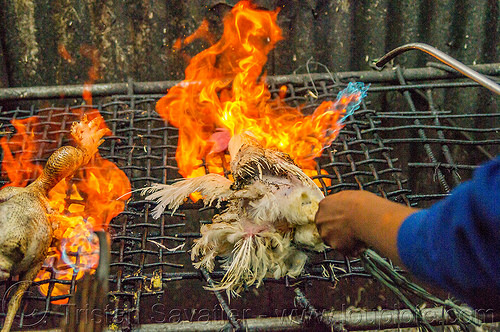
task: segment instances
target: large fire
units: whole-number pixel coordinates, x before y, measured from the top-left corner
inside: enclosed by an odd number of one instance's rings
[[[227,157],[220,153],[231,136],[247,131],[252,132],[266,148],[274,148],[289,154],[309,176],[317,174],[314,158],[320,156],[323,148],[333,142],[342,126],[344,116],[357,107],[367,91],[354,85],[349,88],[334,101],[323,102],[311,115],[305,116],[301,111],[291,107],[283,107],[283,102],[276,108],[278,101],[273,100],[265,82],[265,74],[263,68],[267,61],[267,55],[283,37],[277,22],[278,10],[270,11],[256,9],[249,1],[240,1],[224,19],[224,31],[220,41],[193,57],[185,70],[185,80],[169,90],[168,94],[159,100],[156,109],[163,118],[180,129],[176,158],[180,174],[185,177],[195,177],[205,174],[205,166],[209,172],[222,174]],[[175,45],[177,49],[193,40],[192,36],[203,37],[208,41],[206,20],[201,28],[182,42],[178,41]],[[283,97],[288,92],[285,87],[278,93]]]
[[[9,140],[5,137],[0,138],[0,143],[3,150],[2,171],[6,172],[10,181],[6,186],[14,186],[23,187],[27,185],[30,179],[35,179],[41,172],[42,166],[33,164],[34,153],[37,151],[35,140],[34,130],[27,134],[26,127],[33,127],[37,120],[34,116],[26,119],[18,120],[16,119],[12,120],[12,124],[18,133]]]
[[[125,200],[129,198],[130,183],[126,175],[113,163],[103,158],[97,153],[88,166],[83,169],[71,179],[63,180],[49,192],[49,203],[53,211],[49,216],[51,222],[58,227],[55,229],[52,245],[43,267],[34,281],[41,281],[52,278],[60,280],[80,279],[86,271],[91,271],[97,267],[99,256],[99,247],[93,232],[100,230],[106,230],[110,220],[124,210]],[[33,163],[34,152],[41,150],[34,129],[38,118],[33,117],[23,120],[12,120],[17,132],[9,141],[5,136],[0,141],[4,156],[2,164],[2,172],[7,173],[11,182],[5,186],[24,186],[40,174],[42,167]],[[66,295],[70,293],[71,284],[55,283],[50,296]],[[40,284],[39,290],[45,295],[49,294],[50,283]],[[52,302],[60,304],[67,303],[67,298]],[[92,112],[89,117],[101,116],[97,112]]]

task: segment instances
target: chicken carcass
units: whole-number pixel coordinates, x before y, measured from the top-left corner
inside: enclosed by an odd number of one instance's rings
[[[52,240],[53,231],[56,226],[51,223],[50,216],[52,212],[47,199],[48,192],[59,182],[63,179],[72,176],[81,167],[88,163],[97,151],[99,145],[103,142],[102,138],[109,129],[99,129],[101,119],[97,118],[89,122],[85,117],[80,123],[74,123],[71,129],[71,133],[78,147],[64,146],[58,149],[51,155],[46,164],[41,175],[32,183],[25,187],[16,187],[10,186],[0,190],[0,281],[5,280],[11,276],[19,276],[20,283],[8,304],[8,310],[2,331],[9,331],[23,294],[36,276],[42,265]]]
[[[314,219],[319,203],[324,196],[316,185],[293,161],[287,154],[275,150],[263,148],[249,132],[231,138],[228,147],[231,158],[230,166],[234,182],[220,175],[210,174],[194,178],[184,179],[171,185],[156,184],[143,190],[143,194],[149,194],[145,199],[155,201],[159,204],[153,209],[153,217],[158,218],[167,207],[174,213],[191,193],[198,192],[203,196],[205,205],[215,203],[218,208],[224,200],[226,203],[221,213],[214,216],[211,224],[201,225],[201,238],[197,239],[192,249],[191,257],[196,268],[204,267],[209,271],[214,271],[216,255],[223,258],[224,277],[214,290],[225,289],[230,295],[236,295],[247,286],[260,285],[264,277],[273,277],[277,279],[286,276],[297,277],[302,271],[308,256],[301,249],[321,251],[326,248],[315,226]]]

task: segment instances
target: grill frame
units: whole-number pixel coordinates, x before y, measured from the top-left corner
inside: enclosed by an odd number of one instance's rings
[[[345,82],[354,79],[372,83],[367,101],[377,105],[385,103],[369,95],[397,93],[405,106],[404,112],[380,112],[366,103],[348,121],[338,138],[318,161],[329,173],[334,184],[327,189],[323,175],[317,176],[326,194],[348,189],[363,189],[373,191],[384,197],[412,206],[426,206],[448,195],[450,189],[470,176],[477,165],[498,153],[500,138],[487,138],[489,134],[500,131],[500,114],[457,114],[440,110],[433,97],[436,90],[477,87],[476,83],[459,79],[457,74],[431,67],[405,70],[399,67],[389,71],[338,73],[333,76],[325,74],[291,75],[267,78],[271,93],[276,97],[280,85],[286,84],[289,92],[284,101],[297,105],[305,103],[304,113],[310,111],[320,100],[333,97]],[[99,149],[102,155],[120,166],[131,180],[132,189],[138,189],[152,182],[172,183],[178,176],[174,164],[176,128],[166,126],[154,110],[154,102],[162,96],[162,92],[177,82],[129,83],[97,85],[93,87],[95,106],[81,105],[80,99],[70,100],[75,96],[81,96],[81,87],[46,88],[42,87],[7,89],[0,90],[0,103],[28,103],[29,107],[1,110],[0,122],[9,129],[8,120],[46,113],[42,137],[56,146],[41,150],[35,161],[43,163],[51,152],[68,141],[62,136],[68,134],[71,121],[76,120],[72,110],[99,109],[113,133]],[[148,215],[151,205],[135,194],[123,213],[111,221],[110,230],[113,241],[111,251],[110,301],[104,315],[112,324],[125,330],[139,327],[146,332],[150,322],[144,320],[148,300],[156,296],[168,296],[166,284],[180,281],[209,285],[222,276],[221,270],[211,273],[195,270],[186,259],[190,241],[198,236],[196,221],[208,222],[213,209],[205,208],[199,203],[184,207],[172,217],[164,217],[154,222]],[[337,279],[357,280],[352,283],[359,288],[369,277],[364,271],[359,260],[329,252],[318,255],[306,269],[308,274],[291,281],[288,277],[278,281],[267,279],[262,287],[288,291],[287,300],[297,300],[285,308],[293,317],[294,307],[302,310],[301,324],[291,325],[290,329],[311,326],[303,317],[316,317],[316,323],[330,325],[335,321],[324,318],[331,312],[311,303],[315,295],[311,288],[318,284],[337,284]],[[57,327],[57,320],[66,315],[71,307],[54,305],[49,302],[56,298],[37,295],[36,282],[23,301],[29,305],[22,306],[15,327],[29,328],[32,323],[39,327]],[[226,328],[233,327],[280,326],[275,318],[241,317],[246,302],[238,303],[236,313],[221,292],[214,292]],[[357,326],[343,312],[345,326],[359,328],[403,326],[402,322],[367,321]],[[492,128],[467,128],[453,121],[473,118],[477,122],[483,119],[494,119]],[[421,154],[412,161],[411,156],[403,156],[396,148],[413,144],[419,145],[413,149]],[[155,276],[155,267],[161,268],[162,287],[160,291],[148,291]],[[475,66],[479,71],[500,76],[500,64]],[[468,163],[455,160],[457,146],[470,152]],[[169,248],[187,239],[184,249],[171,251],[162,248],[150,240],[159,242]],[[410,183],[413,179],[431,181],[429,192],[423,192],[417,183]],[[58,106],[38,107],[34,103],[46,103],[67,103],[57,115]],[[32,302],[39,302],[32,320],[26,315]],[[178,322],[156,322],[167,328],[180,329]],[[429,111],[422,111],[422,94],[429,99]],[[49,129],[49,123],[59,121],[64,124],[55,131]],[[135,250],[140,257],[130,264],[127,256]],[[184,259],[172,263],[166,258],[184,254]],[[10,283],[0,283],[0,289],[5,295]],[[217,317],[214,313],[209,320],[213,326],[218,326]],[[443,314],[435,323],[451,322]],[[410,121],[409,125],[397,126],[398,121]],[[273,289],[265,298],[271,298],[278,292]],[[65,100],[50,100],[65,94]],[[185,226],[185,232],[170,231]],[[160,263],[150,262],[152,256],[157,257]],[[132,273],[134,269],[142,271],[136,276]],[[405,138],[412,131],[416,137]],[[72,290],[77,280],[70,280]],[[48,283],[61,282],[51,278]],[[492,322],[498,318],[487,316]],[[190,271],[180,272],[181,267]],[[127,303],[134,303],[130,309]],[[335,270],[329,264],[337,266]]]

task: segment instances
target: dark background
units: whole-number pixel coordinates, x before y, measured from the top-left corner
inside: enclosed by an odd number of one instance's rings
[[[194,32],[204,18],[208,19],[214,33],[220,35],[222,16],[238,1],[96,0],[0,0],[0,87],[12,87],[81,84],[89,80],[89,69],[97,67],[95,83],[180,80],[186,64],[183,54],[193,55],[209,45],[198,40],[179,52],[173,50],[173,42]],[[499,63],[499,0],[480,0],[442,1],[420,0],[387,1],[263,0],[255,3],[267,9],[282,8],[278,17],[285,38],[270,54],[267,69],[269,75],[305,73],[304,67],[310,58],[325,65],[332,72],[370,70],[370,62],[394,48],[409,42],[424,42],[436,47],[466,64]],[[157,222],[148,218],[145,202],[133,199],[125,212],[112,221],[113,263],[110,287],[111,309],[122,310],[113,321],[121,326],[167,322],[174,308],[219,308],[216,298],[201,287],[206,285],[192,265],[186,252],[170,254],[147,240],[160,238],[169,248],[180,244],[167,236],[198,232],[198,223],[186,222],[189,226],[163,230],[168,223],[183,220],[201,220],[196,206],[186,210],[184,218],[170,217]],[[404,189],[411,188],[413,196],[442,193],[433,167],[408,169],[408,163],[429,162],[424,152],[423,142],[417,142],[419,136],[406,99],[396,81],[373,84],[365,106],[358,112],[356,119],[345,128],[333,148],[339,151],[334,165],[341,180],[334,178],[335,190],[356,188],[360,182],[369,190],[376,191],[380,188],[393,193],[391,200],[407,193],[394,187],[392,172],[402,175]],[[174,169],[173,146],[174,129],[165,130],[165,122],[154,113],[156,97],[137,101],[117,98],[99,104],[114,132],[114,140],[108,139],[101,148],[104,156],[119,164],[133,181],[134,189],[143,187],[146,180],[163,181],[168,169]],[[304,293],[318,310],[333,308],[340,310],[352,306],[358,308],[394,308],[395,298],[371,279],[349,276],[335,284],[322,280],[308,281]],[[283,285],[284,281],[267,280],[264,288],[252,289],[241,298],[233,299],[231,305],[242,318],[288,314],[294,307],[292,287]],[[446,89],[431,89],[438,110],[458,114],[493,114],[498,112],[499,98],[486,89],[477,87],[453,87]],[[2,123],[7,129],[11,118],[29,117],[43,108],[52,115],[52,101],[38,101],[35,106],[23,105],[17,100],[1,108]],[[486,158],[471,145],[451,145],[451,152],[458,164],[477,165]],[[420,52],[412,51],[397,57],[396,63],[406,68],[424,67],[432,58]],[[469,128],[498,128],[499,117],[456,118],[457,125]],[[64,111],[63,118],[69,124],[72,120],[69,106],[78,108],[82,100],[56,100]],[[163,285],[160,291],[145,291],[159,265],[163,274]],[[417,111],[428,112],[428,102],[414,89],[411,96]],[[309,82],[295,84],[298,102],[308,101]],[[478,140],[498,139],[498,132],[477,132],[469,133]],[[384,118],[384,112],[406,112],[407,119]],[[417,138],[408,143],[388,144],[388,140],[408,137]],[[438,157],[435,170],[443,160],[440,145],[432,145]],[[385,146],[378,151],[372,140],[379,134]],[[49,116],[42,117],[43,125],[39,128],[47,131],[52,120]],[[498,154],[498,144],[483,147],[493,155]],[[462,181],[470,177],[472,167],[460,171]],[[463,139],[454,129],[446,133],[448,138]],[[376,93],[374,89],[390,83],[394,88]],[[420,208],[431,203],[422,198],[414,197]],[[437,138],[435,127],[425,131],[428,138]],[[184,271],[192,273],[192,278],[174,279]],[[52,304],[51,309],[62,315],[66,309]],[[394,160],[395,168],[387,165],[384,153]],[[49,301],[42,297],[37,302],[42,310]],[[55,326],[60,316],[52,315],[54,322],[39,326]],[[421,119],[423,125],[434,125],[434,119]],[[210,319],[220,319],[222,312],[217,310]],[[333,95],[331,87],[323,92],[325,98]],[[324,68],[311,66],[311,71],[325,72]],[[167,265],[173,262],[183,264],[183,268]],[[449,178],[452,172],[444,168],[444,175]],[[190,248],[192,239],[188,238],[185,249]],[[313,261],[313,268],[322,265]]]
[[[193,33],[205,17],[210,21],[214,32],[220,31],[221,17],[238,1],[162,0],[23,0],[16,1],[0,0],[0,87],[76,84],[82,83],[88,79],[92,53],[98,64],[98,78],[95,82],[154,81],[182,79],[185,62],[182,56],[171,48],[176,39]],[[280,6],[279,22],[285,37],[271,54],[267,69],[270,75],[291,74],[312,57],[333,71],[368,70],[370,61],[396,47],[409,42],[424,42],[436,47],[467,64],[497,63],[500,50],[499,4],[497,0],[470,0],[450,1],[415,0],[393,1],[264,0],[253,2],[269,10]],[[414,50],[398,58],[398,62],[408,68],[422,66],[430,59]],[[187,47],[184,51],[193,56],[205,46],[201,41]],[[98,51],[95,55],[89,49]]]

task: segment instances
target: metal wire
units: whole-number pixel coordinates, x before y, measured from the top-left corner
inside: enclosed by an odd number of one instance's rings
[[[219,328],[233,329],[244,328],[250,323],[259,326],[276,323],[275,317],[293,316],[297,309],[294,299],[299,295],[308,313],[320,313],[327,308],[340,308],[346,300],[332,295],[349,293],[353,299],[361,287],[377,299],[376,305],[393,309],[396,305],[395,299],[379,287],[364,284],[371,281],[359,260],[343,256],[333,251],[320,254],[311,253],[304,273],[296,279],[266,279],[262,287],[245,292],[242,298],[229,301],[223,295],[202,289],[224,275],[219,265],[213,273],[196,270],[191,263],[188,250],[199,235],[199,223],[208,221],[216,210],[203,208],[200,203],[184,206],[172,216],[167,214],[156,221],[149,216],[151,206],[136,192],[123,213],[112,220],[109,226],[112,239],[108,305],[103,316],[107,323],[125,330],[157,323],[170,323],[169,328],[181,328],[176,319],[199,323],[202,318]],[[327,194],[349,189],[364,189],[408,205],[425,206],[445,196],[458,182],[469,178],[478,164],[492,156],[491,148],[500,146],[499,128],[494,125],[500,114],[453,114],[447,110],[441,110],[432,96],[437,83],[420,84],[417,90],[400,88],[411,84],[400,71],[398,84],[382,86],[373,83],[373,92],[354,116],[349,118],[340,135],[318,160],[318,170],[326,171],[314,177]],[[4,131],[15,132],[10,120],[38,116],[39,122],[30,129],[40,138],[41,147],[34,160],[42,165],[50,153],[62,145],[69,143],[67,139],[71,123],[77,119],[82,110],[99,109],[113,133],[100,148],[101,155],[115,163],[127,174],[134,190],[154,182],[171,183],[180,177],[175,160],[178,130],[164,122],[153,109],[160,94],[140,95],[131,93],[127,95],[111,95],[104,98],[94,98],[95,105],[81,106],[81,100],[58,100],[48,105],[46,101],[33,101],[29,105],[0,110],[0,122]],[[58,326],[59,319],[67,314],[68,306],[52,304],[51,300],[68,298],[72,295],[54,296],[51,291],[60,284],[75,285],[75,278],[66,281],[53,278],[33,285],[16,320],[17,328],[24,329],[34,326],[38,329]],[[277,96],[280,84],[286,83],[289,91],[282,102],[292,106],[307,105],[303,110],[309,112],[322,101],[338,94],[339,84],[327,77],[313,81],[317,92],[316,99],[306,92],[314,87],[308,79],[270,84],[271,95]],[[399,109],[372,108],[369,104],[383,97],[387,91],[397,94],[402,101]],[[41,284],[50,284],[48,297],[40,295],[35,287]],[[469,124],[475,119],[488,119],[486,127],[476,128]],[[321,324],[336,326],[335,320],[325,317]],[[449,121],[468,119],[469,125],[456,125]],[[10,283],[0,283],[0,293],[5,294]],[[418,90],[425,98],[414,98]],[[1,185],[8,181],[3,172]],[[161,282],[154,287],[153,281],[159,278]]]

